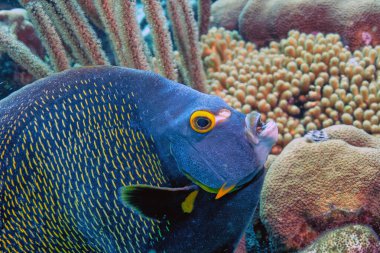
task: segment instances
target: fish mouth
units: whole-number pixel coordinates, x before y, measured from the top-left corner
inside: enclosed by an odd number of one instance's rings
[[[245,132],[249,142],[255,145],[259,143],[261,139],[269,137],[276,140],[278,135],[277,126],[275,122],[271,120],[266,123],[264,123],[261,119],[261,114],[257,112],[252,112],[246,116],[245,121]]]

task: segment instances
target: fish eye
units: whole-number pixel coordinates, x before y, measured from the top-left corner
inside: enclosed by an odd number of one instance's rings
[[[190,122],[191,128],[195,131],[199,133],[206,133],[210,131],[214,128],[215,124],[215,116],[211,113],[207,111],[196,111],[191,115],[190,120]]]

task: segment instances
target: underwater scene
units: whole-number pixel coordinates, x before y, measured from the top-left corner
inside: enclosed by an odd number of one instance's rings
[[[0,0],[0,252],[193,253],[230,253],[380,253],[380,0],[42,0]]]

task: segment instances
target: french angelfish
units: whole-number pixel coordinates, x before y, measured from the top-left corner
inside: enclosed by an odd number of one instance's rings
[[[246,117],[230,107],[218,97],[200,93],[184,85],[173,82],[153,73],[118,67],[107,67],[103,66],[68,70],[37,81],[15,92],[0,102],[0,124],[1,214],[1,247],[7,252],[233,252],[256,207],[264,176],[263,165],[277,137],[277,129],[273,121],[263,125],[257,112]]]

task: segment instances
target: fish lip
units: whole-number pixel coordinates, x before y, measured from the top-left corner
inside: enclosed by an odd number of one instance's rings
[[[270,120],[266,123],[262,122],[261,119],[261,114],[257,112],[251,112],[250,114],[246,115],[245,120],[245,132],[248,139],[251,143],[255,144],[255,145],[259,143],[261,138],[271,137],[271,139],[277,139],[278,134],[277,127],[276,123],[272,120]]]
[[[266,123],[265,125],[261,120],[261,114],[255,111],[256,112],[251,112],[250,114],[246,115],[245,120],[245,126],[246,130],[250,131],[253,135],[257,136],[261,134],[263,132],[258,133],[258,127],[262,127],[262,130],[265,130]]]
[[[276,121],[275,123],[272,119],[265,124],[265,128],[264,129],[260,134],[261,137],[270,137],[274,140],[277,141],[278,135],[278,131]]]

